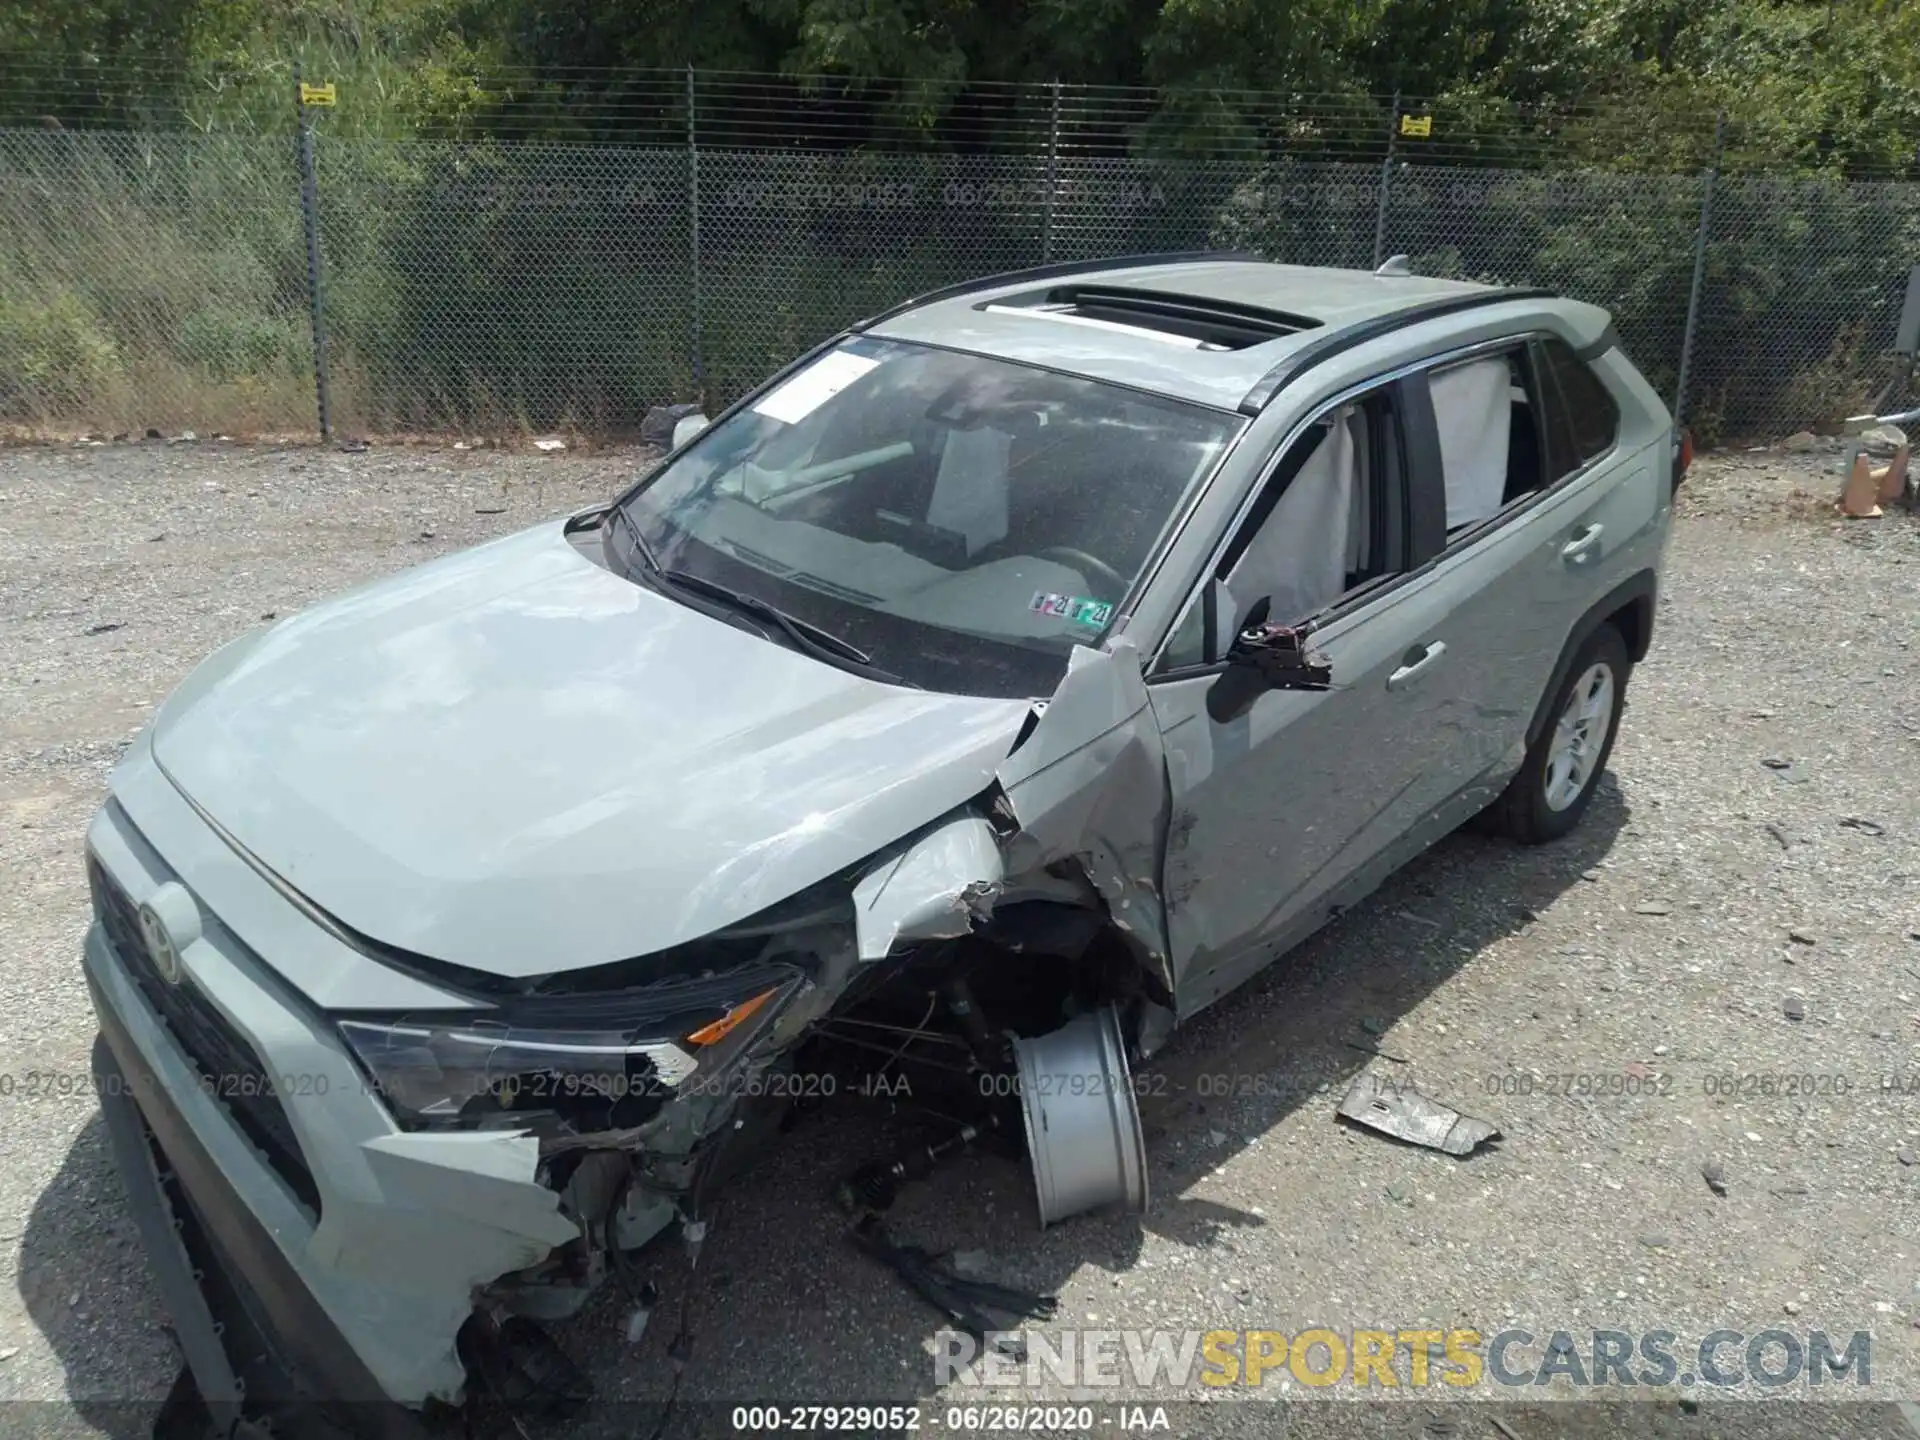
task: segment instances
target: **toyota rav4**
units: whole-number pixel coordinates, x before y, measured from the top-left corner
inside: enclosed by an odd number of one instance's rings
[[[238,1404],[265,1354],[306,1393],[408,1407],[463,1395],[475,1315],[565,1316],[657,1234],[701,1232],[704,1204],[786,1107],[828,1090],[795,1079],[862,1053],[881,1071],[916,1037],[977,1058],[981,1033],[1041,1037],[1097,1011],[1133,1060],[1472,816],[1530,844],[1577,825],[1609,758],[1633,665],[1646,653],[1680,450],[1669,415],[1596,307],[1539,292],[1191,254],[1047,268],[965,284],[906,303],[826,341],[708,423],[688,415],[666,457],[609,502],[348,593],[228,644],[174,691],[116,771],[86,847],[95,911],[83,962],[103,1032],[94,1054],[115,1153],[195,1381],[210,1403]]]

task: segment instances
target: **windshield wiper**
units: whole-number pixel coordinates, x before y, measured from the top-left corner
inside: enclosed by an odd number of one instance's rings
[[[798,648],[816,658],[849,667],[882,682],[917,688],[901,677],[874,665],[870,654],[828,630],[791,615],[764,600],[686,570],[662,566],[626,506],[615,506],[609,511],[624,524],[637,555],[656,582],[670,588],[690,590],[773,624]]]
[[[870,654],[832,632],[788,613],[765,600],[680,568],[657,569],[658,576],[670,586],[699,593],[774,625],[798,648],[816,658],[854,668],[870,678],[893,684],[908,685],[906,680],[873,664]]]
[[[638,556],[647,569],[657,575],[663,573],[661,566],[640,528],[623,503],[610,508],[607,515],[616,517],[623,523]]]

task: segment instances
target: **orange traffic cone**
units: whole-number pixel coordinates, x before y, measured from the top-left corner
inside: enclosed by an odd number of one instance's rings
[[[1880,481],[1877,498],[1882,505],[1904,500],[1910,460],[1910,447],[1903,446],[1898,449],[1885,469],[1876,473]]]
[[[1847,518],[1879,518],[1883,513],[1878,503],[1879,483],[1869,458],[1863,453],[1856,453],[1850,472],[1837,504],[1840,513]]]

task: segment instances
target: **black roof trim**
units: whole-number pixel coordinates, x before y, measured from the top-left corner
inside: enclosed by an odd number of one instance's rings
[[[1053,286],[1044,292],[1044,303],[1102,307],[1138,312],[1143,317],[1217,325],[1247,332],[1246,345],[1322,327],[1324,322],[1312,316],[1240,303],[1130,286],[1068,283]]]
[[[1199,251],[1150,253],[1053,264],[981,277],[920,294],[851,326],[850,330],[860,332],[927,304],[1016,283],[1060,279],[1121,269],[1212,261],[1261,262],[1261,257],[1245,251],[1203,250]]]
[[[1551,298],[1554,292],[1548,290],[1513,288],[1443,297],[1382,315],[1320,336],[1288,354],[1256,383],[1239,404],[1239,412],[1256,417],[1285,385],[1335,355],[1382,336],[1423,321],[1471,309],[1525,299]]]

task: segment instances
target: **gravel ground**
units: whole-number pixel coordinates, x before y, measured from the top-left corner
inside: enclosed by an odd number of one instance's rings
[[[1613,768],[1581,832],[1531,852],[1466,834],[1448,840],[1355,911],[1179,1036],[1145,1080],[1154,1203],[1145,1218],[1085,1218],[1039,1233],[1021,1168],[997,1157],[957,1167],[905,1196],[889,1221],[897,1238],[982,1253],[992,1274],[1062,1296],[1053,1336],[1069,1328],[1506,1328],[1677,1332],[1681,1354],[1710,1330],[1872,1332],[1871,1404],[1821,1408],[1724,1400],[1696,1409],[1677,1386],[1631,1404],[1442,1406],[1434,1389],[1393,1405],[1204,1403],[1305,1392],[1299,1384],[1158,1395],[1183,1432],[1315,1435],[1910,1435],[1897,1401],[1920,1398],[1920,1099],[1882,1086],[1920,1073],[1920,625],[1920,526],[1904,515],[1843,524],[1806,493],[1834,491],[1828,453],[1706,457],[1684,491],[1653,655],[1637,674]],[[83,1075],[94,1027],[75,956],[88,917],[79,846],[113,759],[165,692],[218,643],[347,585],[580,505],[632,474],[638,455],[142,445],[0,449],[0,1060],[16,1082],[0,1099],[0,1390],[6,1430],[136,1436],[177,1365],[89,1096],[25,1093],[28,1072]],[[830,1182],[889,1143],[875,1115],[845,1107],[812,1117],[726,1201],[692,1283],[678,1246],[644,1262],[671,1301],[686,1296],[695,1356],[680,1385],[680,1433],[723,1433],[738,1399],[949,1405],[931,1377],[932,1313],[844,1245]],[[1498,1123],[1504,1142],[1460,1161],[1336,1125],[1331,1112],[1353,1073],[1370,1063]],[[557,1333],[606,1398],[580,1433],[626,1434],[668,1391],[669,1312],[630,1348],[611,1298]],[[1813,1095],[1758,1079],[1738,1095],[1715,1094],[1717,1077],[1816,1076]],[[1834,1397],[1796,1381],[1781,1396]]]

